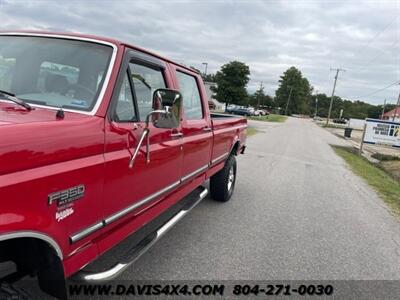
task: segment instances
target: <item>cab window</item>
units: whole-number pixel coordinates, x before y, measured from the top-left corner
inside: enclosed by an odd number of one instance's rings
[[[115,121],[120,122],[129,122],[136,121],[136,117],[133,99],[132,93],[132,89],[129,80],[128,73],[126,73],[119,93],[115,111]]]
[[[154,91],[160,88],[165,88],[166,86],[162,71],[161,69],[152,68],[146,66],[131,62],[129,66],[132,77],[132,81],[139,112],[140,120],[145,121],[147,115],[152,109],[152,105],[153,95]]]
[[[183,99],[183,105],[187,121],[188,120],[198,120],[203,119],[203,115],[202,104],[197,82],[195,77],[181,72],[177,71],[177,77],[180,89]]]

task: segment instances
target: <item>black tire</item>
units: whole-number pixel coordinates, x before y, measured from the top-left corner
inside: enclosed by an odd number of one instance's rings
[[[28,300],[32,299],[23,289],[15,287],[8,283],[4,282],[0,283],[0,300],[12,300]]]
[[[230,200],[233,194],[236,180],[236,171],[237,167],[235,155],[231,154],[226,161],[224,168],[210,178],[210,189],[211,197],[215,200],[221,202],[226,202]],[[233,173],[233,178],[231,177]]]

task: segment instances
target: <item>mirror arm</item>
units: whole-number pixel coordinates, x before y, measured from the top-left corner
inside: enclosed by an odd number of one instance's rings
[[[168,113],[164,110],[155,110],[148,113],[148,115],[146,117],[146,129],[148,130],[146,142],[146,162],[149,163],[150,161],[150,148],[149,150],[150,144],[150,136],[149,132],[150,130],[148,129],[150,121],[150,117],[154,114],[158,113],[160,114],[164,114]]]
[[[146,126],[143,131],[138,144],[134,152],[134,153],[131,158],[129,164],[129,168],[132,168],[135,160],[137,156],[141,146],[143,142],[145,137],[148,136],[149,136],[149,131],[150,131]],[[147,143],[146,147],[147,155],[146,155],[148,158],[149,154],[149,144],[148,146],[149,141],[148,140],[150,139],[147,139]]]
[[[150,143],[150,136],[149,131],[151,130],[148,130],[148,132],[146,140],[146,163],[149,163],[150,161],[150,151],[149,147]]]
[[[148,128],[150,121],[150,117],[154,114],[158,113],[162,114],[166,114],[166,111],[164,110],[154,110],[147,114],[146,119],[146,128]]]
[[[145,127],[141,136],[139,140],[139,142],[130,160],[129,164],[129,168],[132,168],[135,160],[138,154],[145,137],[146,137],[146,162],[149,163],[150,161],[150,133],[149,125],[150,121],[150,117],[154,114],[159,113],[164,114],[169,113],[164,110],[155,110],[153,111],[152,111],[146,116]]]

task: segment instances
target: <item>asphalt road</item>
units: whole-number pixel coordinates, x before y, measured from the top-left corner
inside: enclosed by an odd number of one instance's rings
[[[170,231],[149,251],[138,260],[121,278],[126,280],[143,279],[265,279],[347,279],[400,279],[400,219],[393,216],[383,202],[370,187],[348,169],[343,160],[334,153],[329,144],[342,144],[346,142],[332,135],[308,120],[290,118],[284,124],[259,122],[250,123],[263,132],[249,138],[246,154],[238,157],[238,174],[235,192],[230,202],[221,204],[207,198]]]
[[[352,280],[400,279],[400,219],[393,216],[383,202],[372,189],[350,171],[342,160],[331,149],[330,144],[342,144],[346,142],[314,124],[309,120],[291,118],[282,124],[251,121],[250,125],[263,131],[248,139],[246,154],[238,157],[238,174],[235,193],[229,203],[218,203],[206,198],[171,230],[152,248],[118,278],[126,283],[135,280]],[[350,298],[359,296],[357,290]],[[389,298],[386,292],[382,298]],[[346,299],[351,296],[346,292]],[[395,282],[398,291],[399,285]]]

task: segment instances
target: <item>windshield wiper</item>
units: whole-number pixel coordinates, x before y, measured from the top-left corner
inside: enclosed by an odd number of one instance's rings
[[[23,107],[29,111],[32,110],[32,107],[27,103],[20,99],[15,96],[16,95],[7,91],[0,90],[0,96],[2,96],[6,98],[6,99],[11,101]]]

